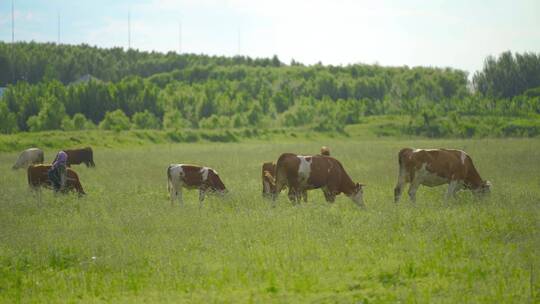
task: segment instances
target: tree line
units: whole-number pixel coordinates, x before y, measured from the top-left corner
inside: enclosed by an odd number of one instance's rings
[[[540,111],[540,97],[537,79],[540,68],[538,55],[530,53],[524,55],[505,53],[498,58],[488,57],[483,70],[474,75],[471,86],[466,72],[450,68],[402,67],[387,67],[359,64],[344,66],[304,65],[294,62],[283,64],[277,57],[264,59],[213,57],[201,55],[184,55],[141,52],[135,50],[103,49],[86,46],[57,46],[53,44],[24,43],[10,44],[0,43],[0,81],[8,85],[0,102],[0,133],[61,129],[67,130],[97,128],[121,130],[132,128],[165,128],[169,129],[198,128],[210,129],[248,127],[307,126],[319,131],[340,130],[346,125],[360,122],[362,117],[371,115],[408,114],[412,120],[431,125],[441,116],[456,115],[526,116]],[[513,60],[512,72],[520,81],[511,92],[507,87],[499,85],[505,67],[509,67],[508,55]],[[82,81],[75,81],[87,73],[93,76]]]

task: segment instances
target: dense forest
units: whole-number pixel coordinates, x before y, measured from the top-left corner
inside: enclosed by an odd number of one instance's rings
[[[467,72],[448,68],[406,67],[387,67],[358,64],[345,66],[303,65],[294,61],[289,64],[282,63],[278,58],[221,57],[189,54],[143,52],[118,48],[104,49],[83,45],[77,46],[34,43],[0,44],[0,87],[6,87],[0,100],[0,133],[61,129],[71,130],[96,128],[122,130],[133,128],[146,129],[169,129],[198,128],[207,129],[253,127],[305,127],[320,131],[340,131],[348,124],[360,123],[364,116],[402,114],[411,117],[407,132],[432,136],[458,135],[472,136],[470,122],[464,117],[474,117],[477,124],[484,118],[500,124],[503,117],[522,118],[537,118],[540,113],[540,54],[531,53],[517,54],[506,52],[496,57],[486,57],[483,69],[475,74],[469,82]],[[508,135],[536,135],[540,130],[538,124],[513,131]]]

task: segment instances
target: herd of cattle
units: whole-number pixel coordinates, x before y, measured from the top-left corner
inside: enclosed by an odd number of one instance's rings
[[[307,203],[307,190],[321,189],[327,202],[334,202],[336,196],[342,193],[352,199],[358,206],[363,207],[363,184],[353,182],[340,162],[331,156],[328,147],[321,147],[321,154],[308,156],[289,153],[282,153],[276,162],[265,162],[262,167],[262,186],[263,196],[275,201],[278,195],[284,188],[288,188],[288,199],[294,203],[299,203],[302,198]],[[408,192],[411,201],[415,201],[417,188],[422,185],[431,187],[448,184],[446,198],[454,197],[457,191],[468,188],[478,197],[490,192],[491,182],[482,179],[473,164],[471,157],[463,151],[450,149],[418,149],[404,148],[398,152],[399,171],[397,184],[394,190],[394,199],[397,204],[406,184],[411,183]],[[177,200],[182,204],[182,189],[199,189],[199,203],[204,200],[206,194],[224,195],[227,190],[216,170],[208,167],[183,164],[171,164],[167,169],[168,190],[172,205]],[[12,169],[27,167],[28,185],[34,190],[38,190],[42,187],[52,187],[47,175],[50,165],[43,164],[45,155],[41,149],[31,148],[21,152]],[[67,166],[84,163],[88,167],[95,167],[92,149],[88,147],[82,149],[64,150],[68,156]],[[68,167],[65,189],[75,191],[81,195],[85,194],[76,172]]]

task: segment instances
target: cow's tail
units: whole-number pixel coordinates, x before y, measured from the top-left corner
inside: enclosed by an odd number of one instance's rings
[[[167,190],[169,194],[171,191],[172,174],[171,173],[172,165],[168,165],[170,166],[167,169]]]

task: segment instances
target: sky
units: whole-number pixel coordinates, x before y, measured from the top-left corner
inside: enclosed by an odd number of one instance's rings
[[[15,24],[15,41],[58,42],[58,20],[60,15],[60,42],[70,44],[84,43],[101,47],[128,47],[128,11],[131,19],[131,47],[140,50],[166,52],[170,51],[201,54],[233,56],[238,54],[253,57],[270,57],[276,54],[282,62],[288,63],[293,59],[308,65],[317,63],[343,65],[359,63],[389,66],[425,66],[450,67],[465,70],[471,74],[482,68],[484,59],[489,55],[498,55],[504,51],[540,53],[540,0],[487,1],[459,0],[362,1],[336,0],[332,1],[306,0],[102,0],[84,1],[54,0],[14,0]],[[11,0],[0,0],[0,41],[10,42],[12,38]]]

